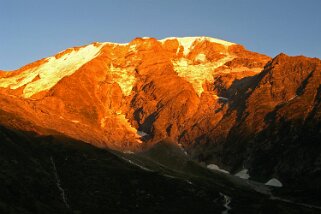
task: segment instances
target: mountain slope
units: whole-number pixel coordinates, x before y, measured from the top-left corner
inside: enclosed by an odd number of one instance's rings
[[[198,119],[206,114],[203,103],[207,105],[219,106],[219,99],[210,86],[214,76],[224,73],[240,74],[237,78],[253,75],[260,71],[269,58],[265,56],[247,51],[242,46],[220,40],[204,37],[170,38],[159,41],[151,38],[137,38],[128,44],[96,43],[83,47],[68,49],[52,57],[46,58],[9,73],[6,77],[0,79],[1,109],[5,112],[14,114],[18,118],[28,121],[29,126],[24,125],[24,129],[42,133],[37,127],[43,127],[93,144],[97,146],[119,149],[136,149],[146,146],[141,144],[140,136],[135,133],[139,130],[149,134],[148,138],[152,145],[165,137],[177,139],[187,118],[196,115]],[[19,124],[5,124],[19,129]],[[87,132],[89,126],[91,131]]]
[[[0,136],[2,140],[0,147],[1,171],[0,178],[1,184],[0,213],[103,213],[107,212],[116,213],[176,213],[180,212],[191,213],[198,213],[201,206],[203,213],[221,213],[232,208],[235,212],[260,213],[280,212],[285,213],[317,213],[319,208],[310,207],[292,202],[287,202],[269,197],[268,187],[263,187],[262,192],[256,190],[262,188],[262,184],[252,184],[230,176],[206,170],[190,160],[184,164],[185,170],[180,173],[174,170],[182,167],[177,165],[169,169],[171,159],[184,160],[188,156],[176,155],[180,153],[174,146],[163,143],[137,156],[133,155],[116,154],[63,136],[39,136],[34,133],[18,131],[0,127]],[[158,163],[144,160],[142,164],[147,165],[148,169],[139,164],[142,160],[150,157],[156,159],[165,157],[167,164],[162,166]],[[226,194],[230,195],[232,201],[226,206]],[[166,160],[169,153],[176,154]]]
[[[100,213],[104,212],[121,213],[148,213],[152,212],[165,213],[176,213],[180,211],[191,212],[196,212],[197,206],[202,207],[206,212],[216,211],[220,212],[223,208],[218,192],[208,190],[200,186],[192,186],[184,181],[164,177],[157,174],[145,171],[119,158],[106,150],[101,150],[84,143],[61,136],[40,137],[32,133],[19,132],[0,127],[1,146],[1,171],[0,178],[1,184],[0,209],[1,213]],[[218,198],[217,204],[211,201]],[[61,196],[64,190],[64,197]],[[157,183],[158,187],[153,184]]]
[[[187,37],[158,40],[151,38],[137,38],[127,44],[103,43],[95,43],[85,46],[68,49],[54,56],[40,60],[8,73],[0,73],[0,125],[21,131],[31,131],[43,136],[62,135],[88,143],[101,148],[106,148],[128,153],[136,152],[135,160],[151,163],[170,165],[169,168],[178,167],[187,170],[173,159],[166,160],[163,154],[151,155],[159,143],[168,142],[180,147],[191,159],[206,165],[214,164],[232,173],[248,171],[250,178],[264,183],[273,178],[279,180],[283,186],[282,190],[296,189],[298,198],[316,203],[321,191],[321,187],[318,181],[321,177],[320,116],[321,60],[302,56],[294,57],[281,54],[272,59],[267,56],[249,51],[240,45],[207,37]],[[166,147],[161,150],[165,154],[172,147]]]
[[[190,152],[203,161],[216,163],[232,171],[237,171],[243,168],[248,168],[252,178],[265,182],[271,177],[276,177],[288,184],[300,185],[300,188],[320,191],[320,187],[317,181],[320,175],[320,131],[321,127],[319,115],[320,109],[319,101],[321,80],[320,75],[321,63],[319,59],[312,59],[304,57],[291,57],[281,54],[267,64],[263,71],[258,75],[245,79],[241,94],[232,94],[227,112],[217,126],[199,133],[192,139],[187,137],[182,143],[189,144],[192,140]],[[235,90],[231,87],[225,94]],[[198,137],[206,133],[206,137],[198,138]]]

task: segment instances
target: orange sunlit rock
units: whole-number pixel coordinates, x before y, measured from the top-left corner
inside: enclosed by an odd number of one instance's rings
[[[52,57],[46,58],[30,64],[9,73],[0,72],[0,123],[14,128],[36,132],[42,134],[60,133],[98,146],[122,150],[127,149],[138,150],[166,138],[176,141],[193,140],[206,131],[211,135],[211,129],[219,124],[224,120],[228,122],[227,127],[219,126],[222,133],[227,132],[232,127],[236,120],[233,116],[226,117],[230,99],[240,90],[234,83],[245,78],[254,76],[261,72],[270,58],[264,55],[248,51],[239,45],[216,39],[205,37],[188,37],[186,38],[171,38],[158,41],[152,38],[137,38],[127,44],[105,43],[95,43],[85,46],[65,50]],[[141,137],[138,130],[144,132],[147,136]],[[188,130],[188,135],[183,134]]]

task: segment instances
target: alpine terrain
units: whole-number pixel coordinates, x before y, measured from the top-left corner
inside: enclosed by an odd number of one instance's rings
[[[50,57],[42,59],[10,72],[0,71],[0,213],[197,213],[201,210],[206,213],[321,213],[321,59],[300,56],[292,57],[282,53],[274,58],[246,50],[242,45],[207,37],[168,38],[161,40],[146,37],[135,39],[126,44],[108,43],[94,43],[85,46],[70,48]]]

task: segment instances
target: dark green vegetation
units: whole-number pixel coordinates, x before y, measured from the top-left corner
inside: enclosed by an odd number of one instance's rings
[[[9,130],[0,126],[0,213],[198,213],[201,209],[202,213],[221,213],[224,209],[224,198],[219,192],[232,196],[231,213],[313,213],[318,210],[276,200],[270,200],[270,193],[268,189],[260,184],[242,182],[241,180],[221,173],[215,173],[208,170],[192,161],[173,145],[164,142],[145,152],[137,155],[117,153],[96,148],[84,143],[60,136],[37,136],[31,133]],[[63,202],[62,190],[67,201]],[[62,189],[57,186],[58,177]],[[55,174],[55,166],[57,171],[57,178]]]

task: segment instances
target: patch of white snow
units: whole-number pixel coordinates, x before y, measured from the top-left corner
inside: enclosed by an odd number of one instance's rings
[[[214,164],[211,164],[207,165],[207,168],[214,171],[218,171],[228,174],[230,173],[226,170],[222,169],[218,166]]]
[[[115,46],[126,46],[129,44],[127,43],[119,43],[107,42],[103,42],[105,43],[101,43],[105,45],[107,44]]]
[[[265,185],[277,187],[282,187],[283,185],[278,179],[274,178],[271,179],[265,183]]]
[[[226,46],[230,46],[236,44],[234,43],[223,40],[215,38],[207,37],[204,38],[211,42],[220,44]]]
[[[137,52],[137,45],[135,44],[131,45],[130,44],[129,51],[136,52]]]
[[[192,48],[194,43],[196,40],[201,42],[202,41],[206,41],[206,40],[211,42],[216,43],[223,45],[227,47],[234,44],[235,43],[228,42],[220,39],[208,37],[204,37],[204,36],[202,37],[171,37],[160,40],[158,40],[162,43],[163,43],[168,40],[171,40],[176,39],[179,43],[180,46],[183,46],[184,50],[183,53],[185,56],[188,55]]]
[[[129,96],[131,92],[136,80],[135,75],[135,67],[114,67],[114,65],[112,63],[109,68],[109,71],[112,75],[113,81],[117,83],[120,87],[125,96]]]
[[[137,134],[141,137],[147,136],[148,134],[142,131],[137,131]]]
[[[199,54],[195,57],[195,59],[196,61],[205,62],[207,58],[205,54],[201,53]]]
[[[243,179],[247,179],[246,180],[250,178],[250,175],[248,173],[248,169],[242,169],[242,170],[235,174],[235,176]]]
[[[47,58],[45,62],[37,67],[32,68],[26,70],[20,74],[7,78],[0,78],[0,87],[6,88],[15,89],[25,86],[22,97],[28,98],[37,93],[43,91],[51,89],[54,86],[63,78],[72,75],[76,71],[82,66],[97,56],[98,56],[103,45],[92,44],[87,46],[79,48],[78,50],[74,50],[61,56],[60,58],[56,58],[55,56]],[[38,77],[34,82],[33,80]]]
[[[196,39],[199,39],[199,37],[180,37],[182,38],[176,37],[168,37],[170,38],[166,38],[158,41],[162,42],[161,43],[165,42],[167,40],[172,40],[176,39],[178,42],[180,47],[181,45],[184,49],[183,53],[185,56],[188,55],[193,44]]]
[[[191,185],[193,185],[193,184],[190,180],[186,180],[187,183]]]
[[[213,81],[213,76],[215,72],[215,69],[223,65],[227,62],[232,60],[234,57],[227,55],[227,56],[215,62],[211,62],[199,64],[194,65],[191,61],[185,58],[181,58],[180,60],[173,61],[174,70],[177,72],[178,76],[185,78],[188,81],[192,84],[194,89],[199,96],[201,95],[204,90],[203,88],[203,84],[207,81]]]

